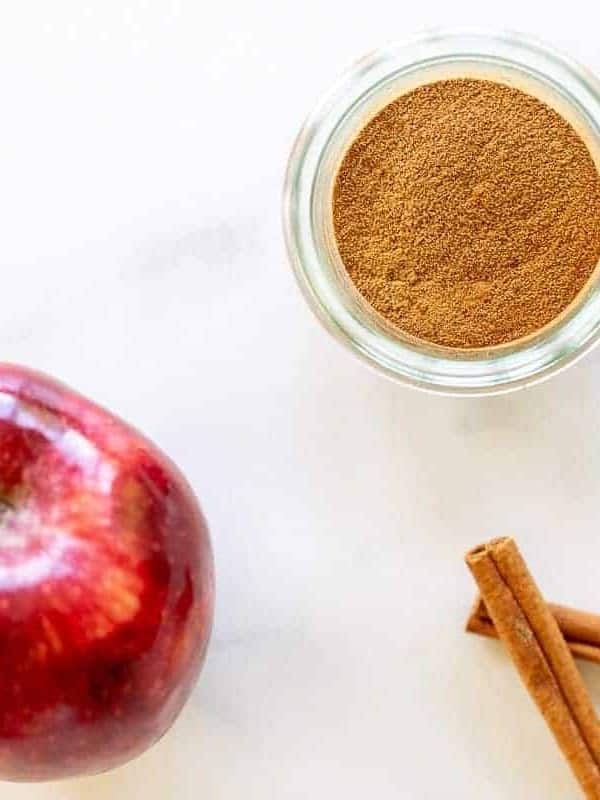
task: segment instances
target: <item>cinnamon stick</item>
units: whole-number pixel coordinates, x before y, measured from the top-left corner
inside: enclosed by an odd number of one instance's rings
[[[549,603],[548,607],[556,620],[570,651],[574,657],[600,664],[600,615]],[[491,638],[498,638],[498,634],[482,597],[480,595],[475,602],[466,624],[466,631]]]
[[[505,644],[526,687],[545,719],[588,799],[600,800],[600,726],[587,691],[555,619],[548,608],[512,539],[503,538],[475,548],[466,555],[466,562],[476,581],[491,618],[500,638]]]

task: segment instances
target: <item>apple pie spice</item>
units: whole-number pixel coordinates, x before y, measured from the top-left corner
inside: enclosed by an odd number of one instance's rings
[[[600,260],[600,174],[582,138],[558,112],[521,90],[491,81],[475,79],[449,79],[422,86],[390,103],[364,127],[343,158],[333,191],[333,223],[339,254],[356,289],[375,310],[403,332],[435,344],[458,348],[492,347],[532,334],[560,315],[583,288]]]

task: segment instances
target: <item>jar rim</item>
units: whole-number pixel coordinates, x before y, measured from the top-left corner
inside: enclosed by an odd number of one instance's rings
[[[461,350],[439,347],[426,342],[410,343],[375,325],[347,304],[331,276],[331,265],[319,245],[315,233],[315,202],[317,184],[325,156],[341,126],[374,94],[403,76],[423,74],[429,68],[471,63],[507,68],[523,74],[558,95],[583,121],[600,154],[600,81],[584,67],[535,38],[508,31],[492,31],[476,28],[442,28],[425,31],[401,42],[388,44],[357,61],[325,94],[304,123],[290,155],[285,180],[283,206],[284,232],[288,255],[298,283],[313,312],[329,332],[360,359],[384,375],[413,388],[448,395],[500,394],[537,383],[569,367],[600,342],[600,285],[599,268],[584,298],[558,323],[532,337],[490,349]]]

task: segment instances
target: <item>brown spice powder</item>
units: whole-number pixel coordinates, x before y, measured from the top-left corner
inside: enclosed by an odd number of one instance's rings
[[[392,102],[367,124],[346,153],[338,173],[333,193],[333,222],[339,253],[353,283],[372,307],[404,332],[440,345],[458,348],[491,347],[531,334],[553,320],[574,300],[600,260],[600,175],[583,140],[558,112],[521,90],[487,80],[453,79],[422,86]]]

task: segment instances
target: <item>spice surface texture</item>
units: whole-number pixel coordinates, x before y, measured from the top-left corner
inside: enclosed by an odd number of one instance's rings
[[[565,311],[586,284],[600,260],[600,176],[586,143],[562,115],[526,91],[489,80],[456,78],[425,85],[395,99],[368,122],[346,152],[335,180],[332,212],[337,247],[343,263],[357,290],[376,311],[405,333],[439,345],[457,348],[493,347],[534,333]]]

